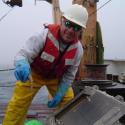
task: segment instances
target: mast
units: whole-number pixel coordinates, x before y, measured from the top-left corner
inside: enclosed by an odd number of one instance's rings
[[[59,4],[59,0],[52,0],[52,10],[53,8],[52,12],[53,10],[53,15],[54,23],[56,24],[60,24],[61,20],[61,13]]]
[[[86,30],[84,30],[86,31],[82,33],[81,40],[82,45],[84,50],[84,54],[82,59],[81,62],[78,74],[80,79],[83,78],[84,78],[84,76],[86,71],[85,64],[96,64],[96,23],[97,19],[96,10],[96,2],[98,1],[94,0],[73,0],[72,3],[75,4],[75,3],[78,4],[85,6],[87,8],[89,15],[87,26]]]

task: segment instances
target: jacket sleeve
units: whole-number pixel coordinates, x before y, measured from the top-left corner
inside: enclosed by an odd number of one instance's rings
[[[14,59],[14,65],[16,61],[21,59],[25,59],[28,60],[29,63],[32,63],[34,59],[39,53],[42,49],[45,43],[46,38],[48,31],[48,29],[43,29],[41,32],[34,35],[29,38],[25,43],[25,44],[21,49],[16,55]]]
[[[64,74],[62,78],[62,81],[70,85],[71,85],[73,81],[75,78],[76,73],[80,64],[83,54],[83,49],[81,44],[79,41],[77,50],[74,60],[74,65],[70,66],[70,67]]]

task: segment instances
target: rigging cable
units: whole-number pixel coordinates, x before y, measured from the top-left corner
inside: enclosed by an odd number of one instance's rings
[[[98,8],[96,9],[97,10],[88,15],[90,16],[94,14],[94,13],[98,13],[96,12],[98,11],[104,7],[104,6],[110,2],[112,1],[110,0],[108,0],[108,1]]]
[[[12,8],[1,17],[0,20],[1,21],[14,9],[14,7]]]

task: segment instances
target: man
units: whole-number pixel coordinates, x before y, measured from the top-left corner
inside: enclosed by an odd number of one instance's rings
[[[17,82],[15,87],[13,96],[10,101],[8,107],[5,117],[3,121],[3,125],[23,125],[24,120],[25,116],[33,98],[38,91],[42,87],[40,86],[46,85],[50,93],[54,98],[48,102],[48,107],[51,108],[56,107],[60,107],[64,105],[71,100],[74,96],[73,91],[71,85],[75,77],[76,72],[77,72],[80,61],[83,55],[83,49],[81,44],[79,40],[78,40],[81,33],[86,27],[88,16],[87,10],[81,5],[74,4],[68,10],[63,13],[60,26],[52,24],[48,25],[45,29],[43,29],[41,33],[31,37],[26,43],[26,44],[18,53],[15,58],[15,75],[17,79]],[[33,82],[30,80],[32,75]],[[32,82],[32,87],[30,86]]]

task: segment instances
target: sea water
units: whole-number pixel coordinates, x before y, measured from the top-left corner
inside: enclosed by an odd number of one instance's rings
[[[14,75],[14,70],[0,70],[0,103],[8,103],[8,102],[12,96],[14,87],[16,82],[16,79]],[[32,102],[34,105],[34,103],[37,104],[46,104],[48,100],[48,91],[46,87],[47,86],[43,86],[38,92]]]

